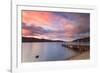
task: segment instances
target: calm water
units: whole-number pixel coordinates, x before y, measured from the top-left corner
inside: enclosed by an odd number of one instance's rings
[[[72,50],[69,49],[62,46],[63,42],[38,42],[34,43],[22,43],[22,62],[27,62],[42,61],[53,61],[62,60],[66,60],[66,59],[71,57],[75,55],[76,53]]]

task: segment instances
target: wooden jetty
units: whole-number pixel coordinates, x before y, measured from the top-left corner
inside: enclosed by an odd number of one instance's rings
[[[73,50],[77,52],[81,52],[79,53],[83,52],[88,51],[90,50],[90,46],[88,42],[88,44],[82,43],[67,43],[67,45],[63,44],[61,45],[63,46]]]

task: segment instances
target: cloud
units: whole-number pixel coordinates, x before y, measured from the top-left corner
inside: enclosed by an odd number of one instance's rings
[[[39,11],[35,11],[27,10],[23,10],[22,13],[22,22],[24,22],[28,24],[32,24],[45,25],[45,24],[50,25],[49,17],[51,16],[51,13],[47,12],[43,11],[45,12]]]
[[[71,40],[77,38],[79,38],[83,36],[86,37],[84,36],[89,35],[90,29],[90,17],[89,13],[79,13],[63,12],[54,12],[38,11],[31,11],[25,10],[27,11],[22,11],[22,34],[26,36],[31,36],[40,38],[43,37],[41,38],[55,39],[53,40],[57,39],[66,40]]]

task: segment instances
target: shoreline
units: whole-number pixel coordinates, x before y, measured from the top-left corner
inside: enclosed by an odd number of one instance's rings
[[[83,52],[72,57],[67,59],[68,60],[83,60],[90,59],[90,52],[88,51],[84,52]]]

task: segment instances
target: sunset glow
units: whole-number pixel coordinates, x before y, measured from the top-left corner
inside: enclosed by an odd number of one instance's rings
[[[56,40],[72,41],[71,40],[85,36],[89,36],[90,24],[89,19],[90,21],[90,17],[89,13],[80,13],[64,12],[55,12],[51,11],[53,12],[43,11],[37,11],[27,10],[23,10],[22,13],[22,36],[27,37],[33,37],[38,38],[42,39],[41,38],[54,40],[58,39]]]

